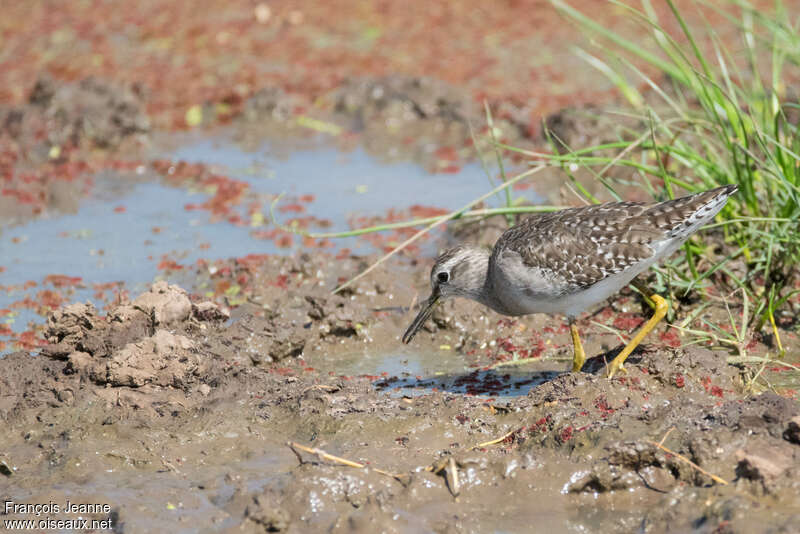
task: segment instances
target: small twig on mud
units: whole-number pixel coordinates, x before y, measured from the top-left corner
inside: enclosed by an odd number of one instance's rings
[[[446,480],[449,487],[454,497],[458,496],[460,492],[460,486],[458,470],[455,459],[451,456],[449,460],[448,467],[446,471]]]
[[[728,485],[728,482],[721,478],[705,470],[684,456],[665,447],[662,443],[658,443],[648,439],[645,441],[670,454],[682,461],[686,463],[699,472],[709,477],[716,482],[724,485]]]
[[[163,458],[161,460],[162,465],[166,468],[163,472],[171,472],[169,471],[179,474],[181,474],[180,470],[175,467],[172,463]]]
[[[287,445],[295,454],[301,464],[305,462],[297,449],[301,450],[308,453],[316,456],[321,460],[326,460],[343,465],[356,468],[367,468],[365,464],[353,461],[330,454],[318,448],[311,448],[292,441],[288,441]],[[391,473],[377,468],[372,467],[371,470],[382,475],[393,478],[404,484],[408,483],[408,475]]]
[[[514,429],[500,437],[492,440],[475,445],[471,449],[481,448],[499,443],[506,439],[519,429]]]
[[[299,464],[301,464],[305,463],[304,459],[302,457],[299,453],[294,447],[292,443],[293,442],[287,442],[287,444],[292,452],[294,453],[298,460]]]
[[[322,460],[327,460],[352,467],[360,468],[364,468],[366,465],[333,455],[332,455],[320,449],[307,447],[298,443],[289,441],[287,444],[291,449],[299,449],[310,454],[315,455]]]
[[[448,458],[443,459],[436,463],[426,468],[426,471],[432,472],[435,475],[439,475],[443,470],[445,473],[445,480],[449,490],[454,497],[457,497],[460,492],[460,484],[457,464],[453,456],[449,456]]]
[[[661,447],[669,435],[675,428],[676,427],[672,426],[667,431],[659,442],[657,447]]]

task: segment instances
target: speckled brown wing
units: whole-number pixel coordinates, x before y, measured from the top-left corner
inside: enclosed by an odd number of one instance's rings
[[[612,203],[569,209],[530,217],[504,233],[495,246],[494,255],[508,249],[519,253],[525,266],[539,269],[547,275],[560,280],[569,291],[586,288],[607,277],[622,271],[652,257],[655,252],[653,243],[683,238],[693,232],[706,215],[710,214],[736,190],[735,186],[729,186],[661,203],[647,204],[628,202]]]
[[[652,256],[654,252],[648,243],[663,236],[664,232],[652,224],[651,220],[643,216],[649,206],[643,204],[626,202],[567,209],[557,212],[529,217],[518,225],[505,232],[495,246],[495,254],[505,250],[512,250],[519,253],[525,266],[539,269],[547,275],[559,280],[570,290],[582,289]]]

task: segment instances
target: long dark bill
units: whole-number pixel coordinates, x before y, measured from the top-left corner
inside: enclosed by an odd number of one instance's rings
[[[427,300],[418,314],[407,329],[402,338],[402,342],[406,344],[409,343],[431,315],[440,297],[439,292],[434,292]]]

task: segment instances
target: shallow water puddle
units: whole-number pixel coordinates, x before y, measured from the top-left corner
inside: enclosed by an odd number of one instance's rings
[[[374,388],[379,391],[384,391],[394,396],[418,396],[440,391],[494,399],[524,396],[533,388],[558,376],[562,371],[551,370],[560,364],[552,362],[538,362],[528,365],[506,365],[491,369],[471,366],[465,356],[451,351],[431,353],[409,351],[401,353],[394,352],[377,355],[363,354],[337,358],[334,371],[338,374],[367,376],[373,379]],[[326,359],[321,359],[317,366],[325,372]]]
[[[170,183],[171,166],[162,177],[156,165],[141,165],[136,184],[126,177],[107,173],[96,177],[91,195],[80,204],[77,213],[56,215],[3,229],[0,235],[0,341],[42,323],[47,312],[65,303],[90,300],[100,308],[123,289],[135,296],[158,276],[180,282],[191,291],[196,261],[238,257],[256,253],[294,253],[303,247],[302,239],[289,239],[283,243],[264,236],[276,230],[269,220],[269,205],[278,193],[288,194],[278,207],[277,216],[284,224],[300,215],[331,225],[327,230],[347,230],[352,217],[384,217],[391,210],[404,210],[424,204],[424,209],[455,209],[486,192],[488,180],[479,164],[466,165],[459,173],[431,175],[414,163],[383,164],[359,148],[345,154],[333,148],[316,148],[279,154],[267,144],[248,152],[230,140],[200,138],[158,155],[163,171],[163,161],[202,164],[240,186],[246,183],[242,197],[235,197],[229,212],[220,217],[214,204],[219,185]],[[374,251],[376,246],[363,237],[332,240],[327,246],[363,253]]]

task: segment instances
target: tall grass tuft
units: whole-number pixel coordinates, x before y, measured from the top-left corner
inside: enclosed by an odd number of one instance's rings
[[[727,184],[738,184],[739,190],[718,217],[728,243],[733,244],[725,258],[701,275],[695,268],[696,261],[709,253],[707,249],[688,243],[686,258],[670,264],[678,285],[690,290],[715,271],[726,272],[739,288],[745,289],[756,304],[755,318],[774,324],[774,312],[798,292],[791,287],[800,262],[800,105],[790,85],[800,80],[800,36],[796,24],[779,1],[770,13],[760,12],[746,0],[701,4],[706,13],[715,13],[738,30],[739,40],[732,51],[730,38],[723,42],[709,22],[699,31],[693,30],[673,1],[666,1],[678,30],[672,35],[666,30],[649,0],[642,0],[640,9],[621,2],[610,2],[640,24],[653,46],[648,47],[602,25],[563,0],[551,0],[552,4],[598,43],[595,49],[577,50],[591,65],[607,76],[628,102],[641,127],[632,139],[544,157],[567,168],[583,165],[595,170],[598,166],[625,166],[633,170],[638,183],[658,200],[682,195],[679,189],[695,192]],[[733,260],[742,260],[747,267],[744,276],[728,268]],[[601,172],[592,170],[610,187]]]

